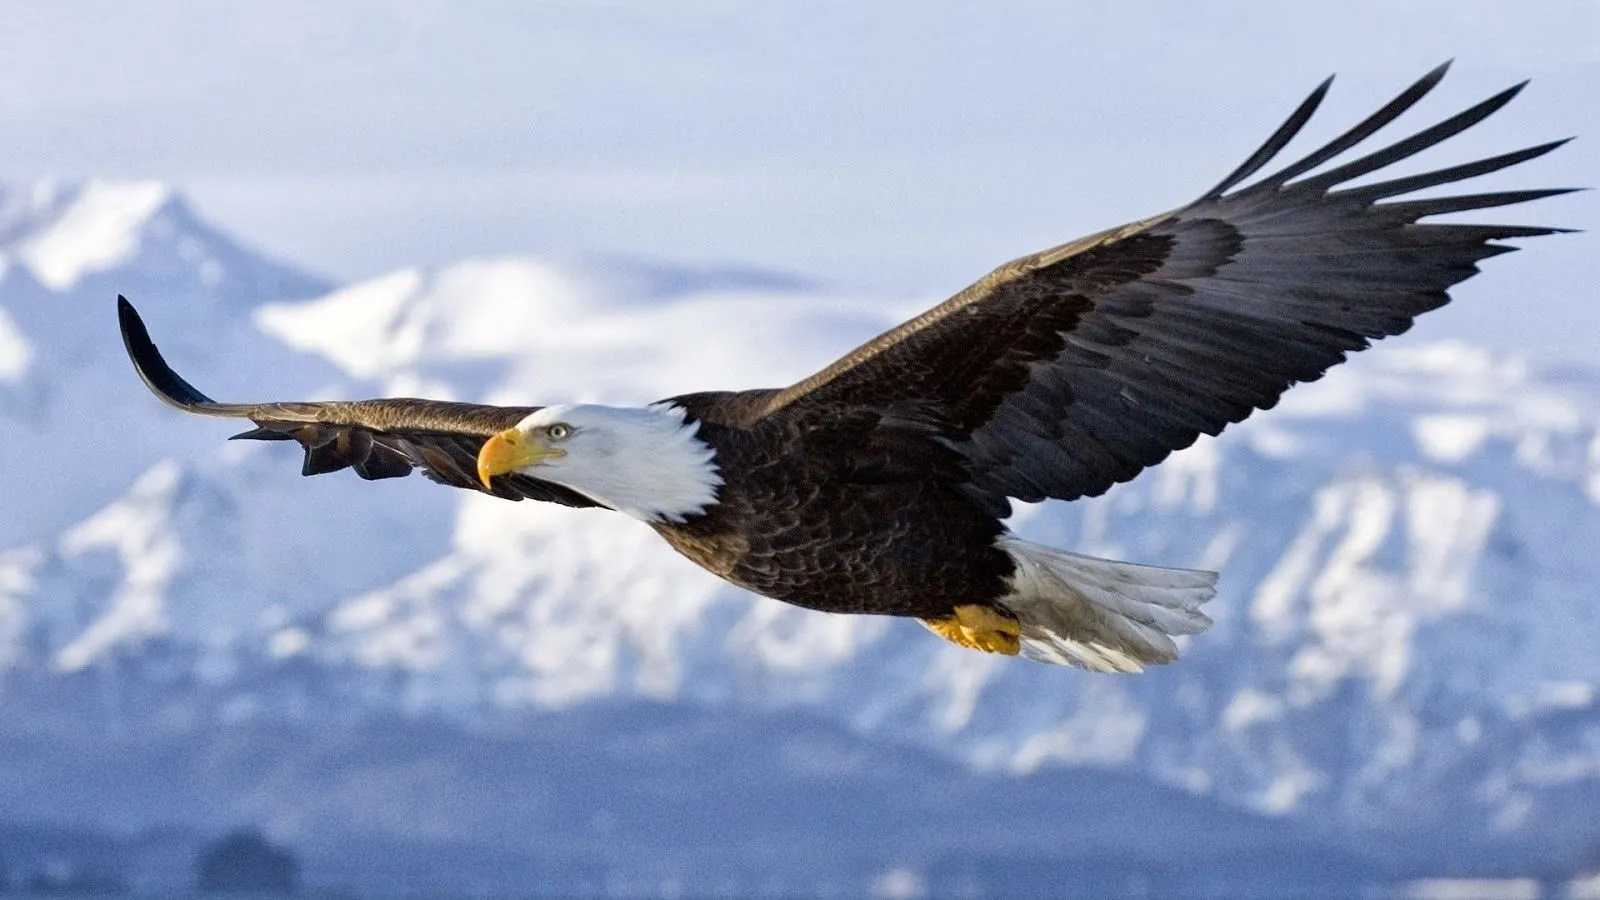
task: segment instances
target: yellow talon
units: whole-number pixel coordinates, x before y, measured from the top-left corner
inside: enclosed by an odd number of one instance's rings
[[[953,616],[940,619],[918,619],[928,628],[943,638],[961,646],[988,652],[1016,655],[1020,652],[1020,624],[1018,620],[989,606],[970,604],[955,607]]]

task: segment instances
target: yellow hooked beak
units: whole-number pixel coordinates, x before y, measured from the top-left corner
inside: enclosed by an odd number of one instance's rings
[[[494,476],[506,474],[538,463],[546,459],[564,456],[566,451],[550,447],[536,439],[531,439],[513,427],[490,437],[481,448],[477,460],[478,476],[485,488],[492,490],[491,480]]]

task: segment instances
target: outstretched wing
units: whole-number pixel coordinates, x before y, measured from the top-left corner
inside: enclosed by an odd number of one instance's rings
[[[538,407],[502,407],[402,398],[350,401],[241,404],[214,402],[177,375],[159,353],[138,313],[125,298],[118,296],[118,312],[123,340],[139,377],[164,402],[188,413],[251,420],[257,427],[233,437],[239,439],[299,442],[305,451],[302,475],[315,475],[350,468],[366,480],[405,476],[418,467],[431,480],[456,487],[485,491],[475,474],[477,453],[487,438],[516,424]],[[532,499],[590,508],[597,503],[560,485],[520,475],[496,477],[489,493],[510,500]]]
[[[1497,111],[1522,88],[1520,84],[1413,136],[1319,174],[1301,177],[1346,152],[1406,111],[1435,86],[1447,68],[1440,66],[1363,122],[1298,162],[1241,189],[1306,123],[1332,83],[1324,81],[1256,153],[1214,189],[1187,206],[1008,263],[943,304],[865,344],[826,369],[773,396],[762,415],[834,405],[918,405],[943,421],[947,440],[966,458],[978,498],[1000,513],[1008,496],[1030,501],[1096,495],[1206,435],[1273,405],[1288,386],[1316,378],[1373,339],[1404,332],[1416,316],[1448,302],[1447,289],[1475,273],[1477,261],[1515,249],[1492,241],[1558,232],[1538,227],[1416,223],[1424,217],[1522,202],[1566,191],[1530,190],[1396,201],[1389,198],[1495,171],[1546,154],[1560,141],[1423,174],[1352,187],[1341,187],[1445,140]]]

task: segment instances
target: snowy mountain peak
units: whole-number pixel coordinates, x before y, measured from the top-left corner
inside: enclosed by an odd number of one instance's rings
[[[473,259],[434,270],[406,269],[360,283],[310,302],[269,304],[256,314],[260,328],[293,348],[323,356],[353,377],[375,381],[383,392],[520,404],[532,402],[643,402],[697,390],[784,384],[827,362],[845,348],[851,334],[869,336],[884,325],[881,307],[846,294],[805,290],[792,281],[737,271],[725,282],[601,270],[531,258]]]
[[[5,296],[15,315],[38,315],[10,296],[14,292],[60,296],[64,302],[49,304],[53,312],[80,307],[87,301],[123,293],[136,297],[156,293],[179,298],[197,310],[213,305],[315,296],[325,291],[328,284],[240,245],[196,216],[182,196],[162,182],[94,179],[74,182],[45,179],[29,184],[0,187],[0,261],[7,263]],[[11,285],[25,271],[31,284]]]
[[[167,230],[175,227],[169,218],[183,214],[170,188],[160,182],[91,180],[71,186],[45,181],[35,184],[31,190],[19,192],[26,200],[0,212],[8,220],[17,254],[42,283],[59,292],[74,288],[87,275],[122,265],[137,254],[148,229]],[[220,262],[201,259],[202,270],[216,279]]]
[[[72,473],[72,490],[60,495],[36,486],[27,466],[0,466],[0,495],[6,498],[7,515],[0,519],[0,547],[43,538],[92,512],[157,460],[132,449],[146,439],[170,446],[172,439],[163,430],[167,413],[130,376],[117,334],[113,300],[119,293],[169,311],[185,328],[164,330],[164,348],[179,353],[195,378],[233,367],[231,354],[268,343],[251,326],[248,313],[263,301],[314,296],[327,289],[323,281],[250,251],[195,216],[178,194],[159,182],[82,181],[0,186],[0,421],[7,429],[7,460],[39,460],[91,429],[118,434],[120,451]]]
[[[126,495],[66,533],[59,543],[59,552],[67,561],[96,554],[108,554],[122,572],[120,583],[106,601],[105,609],[55,654],[55,665],[65,672],[82,670],[113,645],[138,641],[162,634],[168,629],[164,599],[183,559],[183,549],[173,530],[173,507],[181,482],[179,466],[163,461],[139,477]]]

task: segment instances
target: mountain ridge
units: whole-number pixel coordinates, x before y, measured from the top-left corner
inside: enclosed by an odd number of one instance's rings
[[[122,726],[136,733],[170,722],[311,722],[353,708],[464,727],[637,701],[758,719],[793,714],[816,717],[865,741],[920,748],[987,778],[1090,768],[1147,780],[1234,808],[1328,831],[1375,860],[1405,862],[1405,852],[1468,867],[1462,847],[1499,847],[1497,860],[1574,858],[1600,839],[1580,811],[1600,782],[1600,665],[1587,600],[1600,526],[1600,369],[1550,372],[1459,343],[1403,343],[1362,354],[1313,385],[1098,499],[1019,506],[1011,524],[1030,540],[1133,561],[1221,569],[1212,631],[1188,640],[1179,663],[1130,678],[1084,675],[946,647],[909,622],[821,615],[748,596],[692,567],[641,526],[602,512],[504,503],[410,479],[370,484],[342,475],[299,481],[298,456],[282,447],[226,444],[218,424],[178,417],[144,394],[116,345],[108,295],[102,313],[83,285],[141,284],[152,333],[176,368],[223,401],[415,393],[486,402],[645,401],[687,390],[784,384],[818,368],[913,307],[739,269],[727,279],[587,269],[581,262],[502,257],[397,273],[306,297],[273,294],[273,285],[314,283],[273,272],[208,288],[192,264],[171,290],[153,287],[175,276],[135,254],[60,294],[38,278],[0,282],[0,310],[67,298],[103,320],[69,359],[29,329],[37,308],[14,318],[33,351],[24,379],[82,385],[38,395],[25,456],[103,426],[139,436],[103,477],[67,488],[6,465],[4,491],[52,514],[0,542],[0,705],[55,679],[106,679],[105,716],[142,695]],[[184,300],[207,292],[223,323]]]

